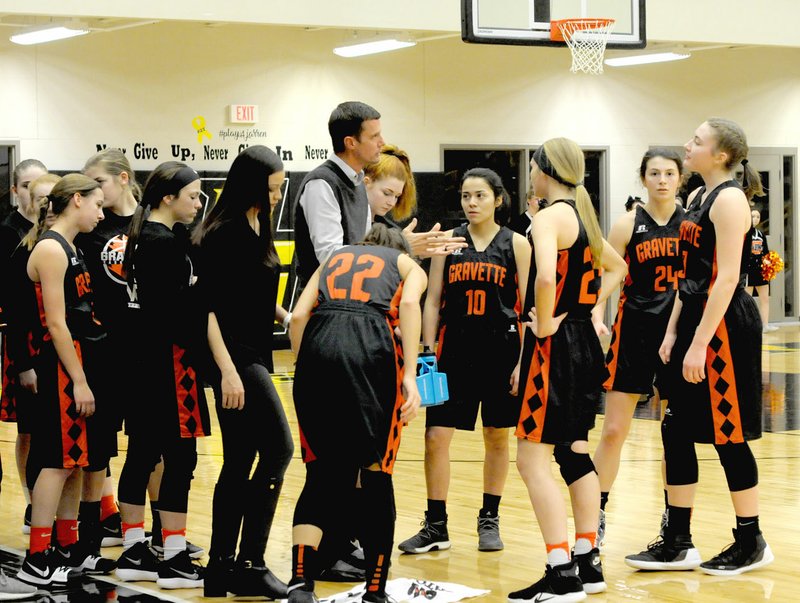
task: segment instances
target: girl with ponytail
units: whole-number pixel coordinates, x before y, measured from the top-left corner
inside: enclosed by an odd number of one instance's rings
[[[165,162],[156,167],[146,182],[141,201],[132,215],[122,268],[127,283],[130,332],[129,339],[131,367],[136,377],[132,401],[125,418],[129,439],[127,455],[119,482],[119,495],[124,548],[116,574],[119,579],[156,581],[162,588],[191,588],[203,586],[202,569],[192,563],[186,540],[187,507],[190,484],[197,461],[196,439],[210,434],[207,406],[192,354],[199,343],[197,335],[208,329],[193,287],[196,278],[188,254],[189,241],[184,228],[193,222],[202,205],[200,177],[193,169],[180,162]],[[161,520],[164,559],[161,563],[145,540],[144,523],[145,494],[151,473],[162,458],[163,473],[158,496],[158,507]]]
[[[130,367],[130,359],[126,357],[128,336],[127,331],[128,295],[125,280],[122,273],[122,259],[127,241],[127,231],[141,195],[141,189],[128,159],[118,148],[107,148],[90,157],[83,168],[83,173],[97,182],[104,193],[104,206],[105,220],[90,233],[83,234],[76,238],[76,244],[83,252],[92,280],[97,316],[106,329],[109,348],[114,350],[116,367]],[[101,520],[105,546],[122,544],[120,516],[114,496],[114,481],[110,475],[106,481],[101,502]],[[109,417],[111,428],[118,432],[121,427],[123,410],[136,402],[129,397],[130,388],[121,387],[117,380],[118,370],[112,370],[109,374],[103,375],[107,387],[112,390],[116,401],[114,417]],[[159,476],[159,472],[154,472],[155,479]]]
[[[584,593],[598,593],[606,589],[596,541],[600,498],[598,478],[588,452],[588,431],[592,428],[605,372],[603,353],[590,317],[593,306],[604,301],[626,274],[625,262],[602,237],[589,195],[583,184],[585,165],[582,149],[573,141],[560,138],[547,141],[533,155],[531,179],[535,195],[548,200],[549,206],[535,214],[532,225],[533,256],[525,299],[532,333],[526,331],[520,380],[522,408],[516,432],[518,439],[517,466],[526,486],[547,547],[547,567],[544,577],[530,587],[508,595],[510,601],[535,601],[547,594],[550,601],[580,601]],[[574,512],[576,540],[571,558],[568,540],[566,507],[559,489],[551,474],[550,463],[554,454],[569,490]]]
[[[30,550],[18,574],[20,579],[36,586],[66,582],[65,568],[92,573],[109,573],[115,566],[114,562],[99,557],[99,523],[88,518],[78,534],[78,496],[59,501],[67,479],[76,477],[76,468],[84,468],[84,490],[89,500],[99,499],[110,456],[116,453],[115,438],[110,437],[95,414],[109,405],[109,400],[96,395],[96,376],[104,357],[98,346],[105,334],[93,314],[90,279],[80,252],[73,242],[78,233],[91,231],[103,217],[103,194],[96,182],[80,174],[68,174],[56,183],[47,198],[55,218],[52,227],[41,235],[28,260],[27,275],[34,283],[43,336],[40,351],[35,362],[39,413],[32,425],[31,452],[28,464],[28,483],[33,484]],[[59,509],[56,523],[58,547],[50,549],[53,517]],[[79,496],[80,488],[69,489]]]
[[[751,241],[752,220],[749,199],[762,190],[758,173],[747,162],[748,146],[742,127],[729,120],[713,117],[700,125],[685,146],[684,169],[700,174],[705,184],[689,196],[686,213],[680,228],[680,247],[684,260],[684,270],[659,355],[667,366],[670,383],[670,399],[662,424],[668,498],[668,524],[662,537],[639,554],[626,556],[626,564],[639,569],[683,570],[697,567],[711,575],[736,575],[768,565],[775,559],[759,528],[758,466],[747,441],[761,437],[761,349],[762,327],[758,307],[744,287]],[[690,523],[699,474],[695,443],[713,444],[723,466],[736,516],[734,543],[705,563],[691,540]],[[740,164],[745,172],[742,186],[732,176]]]

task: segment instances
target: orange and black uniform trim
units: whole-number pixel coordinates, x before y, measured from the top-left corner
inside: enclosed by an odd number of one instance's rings
[[[521,410],[515,436],[532,441],[553,444],[570,444],[576,440],[585,438],[585,434],[594,424],[594,417],[603,381],[606,375],[601,345],[591,323],[590,312],[596,301],[600,283],[599,273],[593,266],[586,231],[575,209],[579,223],[579,233],[571,248],[559,250],[556,267],[556,285],[555,316],[568,312],[567,317],[553,336],[538,339],[530,332],[526,332],[520,379]],[[526,298],[526,313],[535,303],[534,295],[536,275],[535,245]],[[576,209],[572,200],[560,200],[565,203]]]
[[[681,247],[685,263],[685,277],[678,282],[682,308],[677,327],[677,336],[668,368],[671,394],[665,423],[676,424],[695,442],[722,444],[740,442],[761,437],[761,321],[756,303],[743,288],[751,238],[748,232],[743,238],[742,247],[741,280],[734,292],[726,312],[709,344],[706,354],[706,379],[696,384],[686,382],[682,375],[682,365],[704,311],[708,296],[715,283],[717,274],[716,231],[709,214],[720,191],[730,187],[740,187],[735,181],[727,181],[705,195],[705,188],[699,191],[687,211],[680,229]]]

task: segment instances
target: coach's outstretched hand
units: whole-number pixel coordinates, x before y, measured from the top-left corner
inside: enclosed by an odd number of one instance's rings
[[[404,235],[411,247],[413,255],[418,258],[427,258],[435,256],[444,256],[452,254],[455,250],[468,247],[464,237],[457,237],[447,236],[447,231],[441,231],[441,225],[437,222],[430,231],[425,232],[415,233],[414,229],[417,225],[417,220],[415,217],[403,230]]]

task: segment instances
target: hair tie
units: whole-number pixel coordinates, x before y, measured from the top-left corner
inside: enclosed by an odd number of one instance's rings
[[[746,190],[749,185],[748,171],[747,169],[748,159],[746,158],[741,161],[743,169],[742,176],[742,187]]]
[[[579,181],[573,186],[577,187],[580,186],[584,186],[584,181]]]

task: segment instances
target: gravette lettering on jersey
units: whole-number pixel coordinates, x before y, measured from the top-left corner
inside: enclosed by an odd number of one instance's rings
[[[122,266],[127,242],[127,235],[123,234],[119,234],[108,240],[101,251],[100,258],[106,274],[113,282],[123,285],[127,284],[123,274]]]
[[[702,231],[702,227],[695,223],[688,220],[686,220],[681,223],[680,230],[680,241],[686,241],[696,248],[699,248],[700,244],[700,238]]]
[[[680,255],[679,248],[679,239],[676,237],[664,237],[643,241],[636,245],[635,251],[638,262],[642,263],[648,260],[664,257],[676,257]]]
[[[504,286],[507,271],[506,267],[495,264],[484,262],[461,262],[452,264],[451,265],[448,272],[448,283],[467,281],[487,282],[494,283],[501,287]]]

